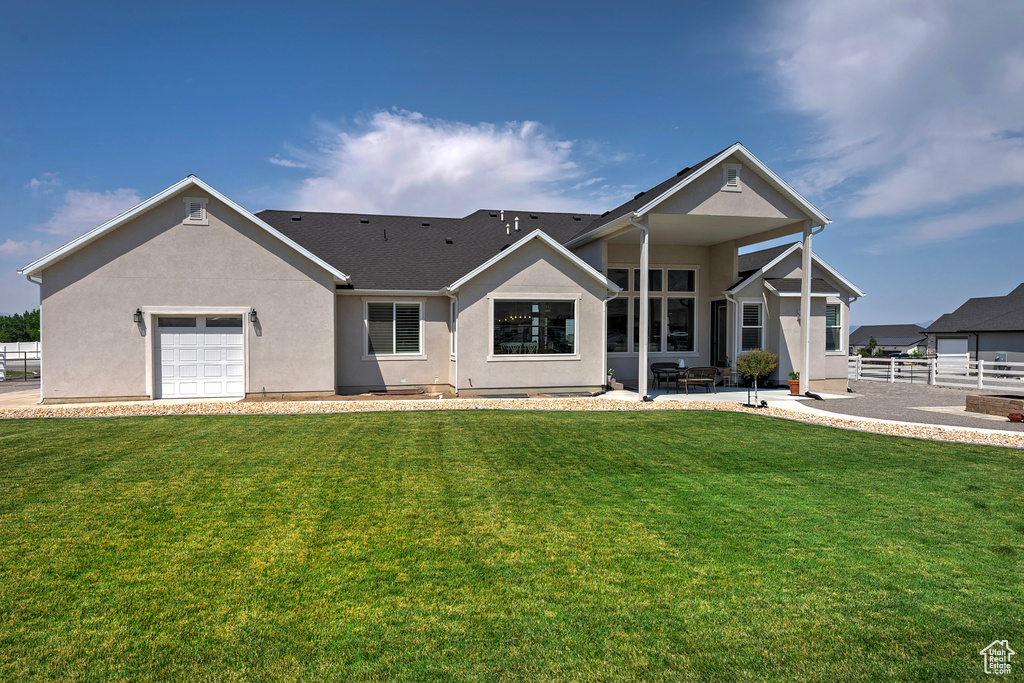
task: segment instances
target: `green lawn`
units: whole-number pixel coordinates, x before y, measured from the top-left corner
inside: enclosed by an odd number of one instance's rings
[[[978,651],[997,637],[1024,653],[1024,470],[1020,451],[894,439],[740,414],[701,412],[596,413],[441,411],[317,416],[188,417],[0,421],[0,680],[674,680],[985,680]]]

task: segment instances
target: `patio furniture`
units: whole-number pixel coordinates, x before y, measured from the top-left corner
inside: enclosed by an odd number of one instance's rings
[[[659,362],[652,363],[650,367],[653,379],[654,388],[657,389],[660,383],[675,383],[683,370],[679,369],[676,363],[672,362]]]
[[[682,384],[687,394],[690,386],[703,386],[706,391],[713,391],[717,393],[715,385],[719,369],[712,366],[698,366],[689,368],[677,377],[676,382],[677,392],[679,384]]]

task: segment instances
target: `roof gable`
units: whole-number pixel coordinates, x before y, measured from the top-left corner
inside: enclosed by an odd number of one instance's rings
[[[729,294],[736,294],[753,282],[759,277],[764,276],[791,254],[802,251],[803,245],[799,241],[790,245],[760,268],[745,277],[725,292]],[[811,255],[812,263],[830,275],[840,286],[846,288],[854,297],[862,297],[866,294],[838,272],[812,251]],[[768,252],[774,252],[776,248],[761,251]]]
[[[333,275],[337,281],[348,282],[349,276],[290,239],[194,175],[190,175],[159,193],[31,263],[17,272],[29,276],[41,274],[42,270],[67,257],[171,198],[191,188],[197,188],[224,204],[257,226]]]
[[[648,191],[639,193],[632,199],[604,214],[581,231],[569,242],[570,247],[596,238],[604,230],[629,218],[638,219],[653,211],[683,189],[734,156],[752,169],[817,225],[827,225],[832,221],[738,142],[692,167],[684,169],[675,176],[664,181]]]
[[[445,291],[454,292],[469,281],[501,261],[509,257],[524,246],[534,240],[538,240],[545,244],[611,292],[620,292],[620,288],[594,269],[588,264],[547,235],[538,229],[530,233],[510,247],[503,250],[446,287]]]

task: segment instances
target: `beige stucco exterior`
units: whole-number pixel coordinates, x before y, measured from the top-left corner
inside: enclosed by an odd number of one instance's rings
[[[437,390],[447,390],[451,385],[450,300],[444,296],[364,296],[357,294],[338,294],[336,315],[338,368],[337,383],[338,393],[351,394],[386,389],[399,389],[413,387],[427,387]],[[417,302],[421,304],[421,330],[422,354],[415,356],[367,356],[366,342],[365,305],[369,301],[390,302]]]
[[[842,391],[846,389],[849,328],[849,297],[813,296],[811,300],[810,338],[811,354],[809,385],[812,391]],[[738,302],[760,302],[764,305],[765,317],[764,337],[766,348],[779,354],[779,368],[772,378],[775,383],[784,384],[790,371],[801,371],[803,352],[801,344],[800,297],[783,297],[768,291],[764,285],[764,277],[760,276],[751,280],[735,295]],[[825,351],[826,337],[826,304],[839,304],[841,313],[840,347],[835,351]],[[800,278],[802,273],[800,252],[796,251],[765,273],[770,278]],[[812,277],[822,279],[831,284],[842,294],[846,289],[827,272],[815,264],[812,268]]]
[[[87,398],[152,397],[158,370],[155,359],[155,315],[147,314],[143,326],[133,323],[135,309],[175,309],[194,313],[223,308],[258,311],[258,322],[254,325],[244,316],[247,393],[334,391],[335,382],[335,290],[333,276],[223,203],[191,189],[174,196],[45,269],[42,274],[41,332],[47,348],[41,390],[44,401],[55,401]],[[207,198],[208,225],[185,225],[184,196]]]
[[[608,293],[606,286],[575,263],[539,239],[533,239],[459,287],[458,389],[464,394],[531,388],[538,389],[599,389],[604,383],[603,351],[604,339],[604,299]],[[572,355],[530,355],[502,356],[493,354],[493,302],[497,299],[544,300],[574,300],[576,304],[576,353]]]

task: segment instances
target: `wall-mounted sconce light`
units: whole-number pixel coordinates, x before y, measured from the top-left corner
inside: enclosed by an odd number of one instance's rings
[[[257,321],[257,311],[253,308],[252,308],[249,313],[249,319],[251,323],[256,323]]]
[[[142,324],[143,320],[143,315],[141,309],[137,308],[133,315],[133,322],[136,324]]]

